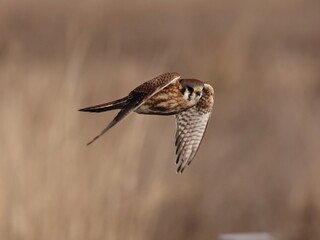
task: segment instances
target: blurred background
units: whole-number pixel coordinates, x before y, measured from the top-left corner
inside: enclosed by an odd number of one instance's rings
[[[320,239],[320,173],[320,2],[316,0],[224,1],[181,1],[130,1],[74,0],[70,1],[2,0],[0,7],[0,239],[134,239],[216,239],[219,234],[241,232],[273,232],[278,239]],[[162,73],[177,71],[184,77],[202,79],[215,87],[215,107],[206,135],[195,159],[182,175],[176,174],[174,140],[175,128],[174,117],[147,116],[132,114],[91,146],[85,146],[114,116],[116,112],[94,114],[77,112],[77,109],[122,97],[139,84]]]

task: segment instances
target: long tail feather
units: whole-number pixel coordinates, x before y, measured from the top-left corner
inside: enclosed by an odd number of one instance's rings
[[[99,138],[111,128],[115,125],[125,117],[139,105],[139,101],[134,101],[124,107],[116,116],[109,124],[106,128],[102,130],[100,134],[93,138],[87,145],[89,145],[91,144]]]
[[[103,112],[112,110],[117,109],[121,109],[126,105],[127,101],[127,97],[125,97],[120,99],[106,103],[101,104],[93,106],[80,109],[77,111],[88,112]]]

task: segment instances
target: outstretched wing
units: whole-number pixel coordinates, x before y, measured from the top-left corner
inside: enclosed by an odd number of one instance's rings
[[[196,154],[207,127],[208,121],[210,117],[212,110],[214,101],[213,98],[213,88],[209,84],[205,84],[202,97],[196,106],[193,107],[176,115],[176,152],[177,156],[176,163],[178,165],[177,172],[182,172],[186,166],[190,164]]]
[[[108,126],[101,131],[99,135],[92,139],[87,145],[89,145],[95,141],[99,138],[111,128],[130,113],[139,107],[146,100],[180,78],[180,75],[177,73],[165,73],[154,78],[140,85],[132,91],[131,91],[126,99],[126,102],[120,112],[116,116],[108,125]]]

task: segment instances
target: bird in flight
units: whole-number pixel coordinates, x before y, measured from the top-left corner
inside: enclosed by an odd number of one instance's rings
[[[165,73],[154,78],[140,85],[130,92],[127,96],[117,100],[85,108],[79,109],[79,111],[86,112],[102,112],[119,109],[120,111],[107,127],[102,130],[101,133],[91,140],[87,145],[89,145],[95,141],[116,124],[131,112],[135,112],[139,114],[164,115],[175,115],[176,121],[176,132],[175,139],[177,172],[182,173],[186,166],[190,164],[194,157],[198,149],[204,134],[213,108],[214,100],[214,91],[211,85],[196,79],[182,79],[178,73]]]

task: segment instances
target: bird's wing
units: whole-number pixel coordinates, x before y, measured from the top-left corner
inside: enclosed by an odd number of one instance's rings
[[[134,110],[138,108],[141,105],[148,99],[165,88],[169,85],[175,83],[179,78],[180,80],[180,75],[177,73],[166,73],[161,75],[160,75],[142,84],[137,87],[132,91],[129,93],[128,98],[132,100],[136,98],[140,99],[139,103],[135,108]]]
[[[213,96],[213,88],[209,84],[205,84],[203,92],[203,95],[197,105],[191,108],[176,115],[176,142],[175,140],[177,158],[175,163],[178,165],[177,172],[182,172],[186,166],[190,164],[196,153],[198,149],[205,132],[212,110],[214,101]]]
[[[86,144],[89,145],[91,144],[99,138],[111,128],[115,125],[125,117],[134,109],[135,109],[136,105],[142,100],[138,98],[136,98],[129,102],[128,102],[126,106],[122,109],[121,110],[111,122],[95,137],[88,143]]]
[[[91,140],[87,145],[89,145],[95,141],[99,138],[111,128],[131,112],[138,108],[142,104],[143,104],[145,100],[149,98],[180,78],[180,75],[177,73],[165,73],[154,78],[140,85],[132,91],[131,91],[126,99],[126,104],[116,116],[108,125],[108,126],[101,131],[101,133]]]

